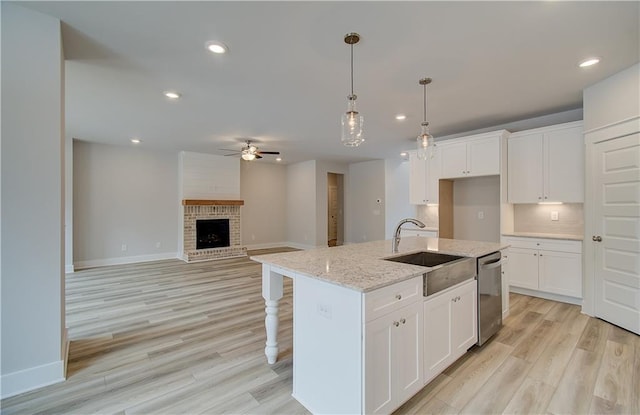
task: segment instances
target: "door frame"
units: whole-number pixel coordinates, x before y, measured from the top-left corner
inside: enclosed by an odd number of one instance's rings
[[[595,235],[594,207],[595,203],[593,168],[596,154],[594,145],[602,142],[619,138],[640,132],[640,116],[636,116],[625,120],[584,132],[585,152],[585,192],[584,215],[583,266],[584,273],[583,278],[583,297],[582,312],[590,316],[595,316],[595,278],[596,278],[594,261],[595,255],[595,246],[591,239],[592,235]]]

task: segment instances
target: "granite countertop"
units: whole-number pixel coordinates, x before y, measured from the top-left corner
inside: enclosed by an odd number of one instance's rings
[[[384,258],[422,251],[429,251],[475,258],[489,254],[508,247],[498,243],[409,236],[401,239],[398,253],[392,253],[391,240],[369,242],[326,248],[319,248],[300,251],[252,256],[251,260],[281,268],[286,276],[288,271],[293,274],[299,274],[314,278],[362,292],[367,292],[420,275],[432,268],[389,261],[385,261]]]
[[[521,232],[511,232],[509,233],[504,233],[501,235],[506,236],[523,237],[534,238],[553,239],[566,240],[583,241],[584,238],[583,235],[567,234],[555,234],[543,233]]]

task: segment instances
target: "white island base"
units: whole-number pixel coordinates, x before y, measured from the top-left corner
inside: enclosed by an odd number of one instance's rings
[[[328,275],[306,274],[293,271],[290,261],[268,255],[253,258],[262,263],[262,285],[266,314],[265,323],[267,336],[265,352],[270,365],[277,360],[278,304],[283,294],[283,276],[294,279],[293,306],[293,397],[313,413],[359,414],[390,413],[409,399],[477,342],[477,284],[475,278],[465,281],[429,297],[423,297],[423,274],[426,268],[380,260],[383,254],[375,258],[370,268],[357,266],[357,257],[346,249],[352,272],[369,278],[355,282],[331,273],[348,273],[342,258],[335,258],[335,251],[319,250],[323,255]],[[480,256],[501,248],[496,244],[486,244],[486,250],[472,251],[470,256]],[[309,260],[311,253],[299,252],[298,261]],[[386,275],[390,282],[375,281],[380,275]],[[286,270],[279,263],[288,264]],[[314,266],[311,262],[306,271]]]

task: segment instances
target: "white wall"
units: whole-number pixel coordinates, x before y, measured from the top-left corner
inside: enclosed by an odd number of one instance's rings
[[[178,220],[180,201],[178,194],[178,154],[131,146],[115,146],[75,141],[74,145],[74,260],[76,268],[176,257],[178,241]],[[126,250],[121,250],[126,244]]]
[[[306,248],[315,247],[316,237],[316,161],[313,160],[304,162],[293,164],[287,166],[286,206],[287,218],[287,241],[289,245],[293,247]]]
[[[348,204],[346,233],[348,242],[354,243],[385,239],[385,163],[383,159],[365,162],[349,164],[348,191],[347,198]]]
[[[2,22],[2,104],[1,219],[1,351],[1,396],[5,397],[63,380],[64,376],[64,257],[64,179],[63,83],[64,71],[59,20],[34,12],[12,3],[1,2]]]
[[[454,180],[453,198],[454,232],[454,239],[460,239],[496,242],[500,242],[500,176],[487,176],[465,179]],[[482,212],[483,218],[478,217],[478,212]]]
[[[640,113],[640,62],[594,85],[587,88],[583,91],[584,113],[584,128],[585,132],[635,117]]]
[[[65,241],[65,272],[74,272],[73,253],[73,139],[70,137],[65,137],[65,172],[64,189],[65,221],[64,225]]]
[[[408,217],[417,218],[417,209],[415,205],[409,204],[409,161],[401,158],[385,160],[385,239],[389,239],[393,237],[395,228],[400,220]]]
[[[285,245],[287,238],[287,170],[286,166],[277,164],[256,162],[240,162],[240,177],[241,199],[245,200],[241,210],[242,244],[249,249],[265,248]]]

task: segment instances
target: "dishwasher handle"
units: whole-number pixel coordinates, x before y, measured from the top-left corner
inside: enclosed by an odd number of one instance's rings
[[[501,266],[503,262],[501,258],[495,260],[484,263],[483,262],[480,266],[481,269],[486,270],[497,268]]]

